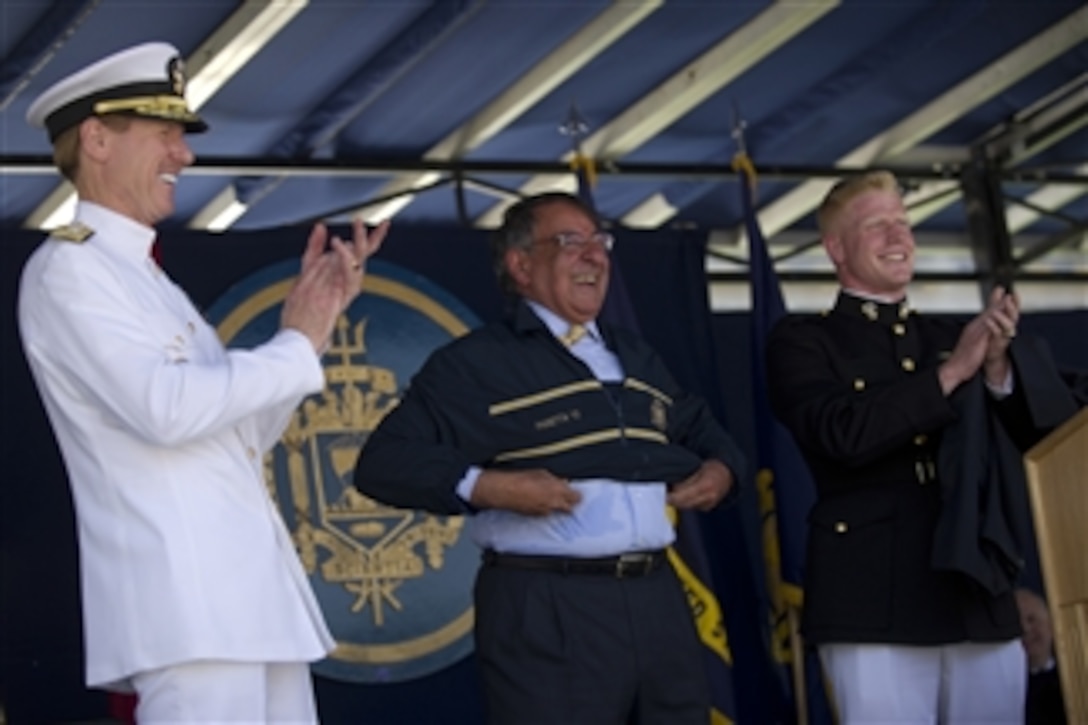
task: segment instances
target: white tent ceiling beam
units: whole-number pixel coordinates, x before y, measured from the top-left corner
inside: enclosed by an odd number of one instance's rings
[[[1012,166],[1037,154],[1088,124],[1088,114],[1082,110],[1088,106],[1088,86],[1083,86],[1047,108],[1016,124],[1011,132],[1015,137],[1007,143],[1008,153],[1002,160],[1006,166]],[[1025,198],[1028,202],[1040,208],[1055,211],[1088,193],[1088,186],[1056,183],[1045,184]],[[1006,209],[1006,226],[1011,235],[1028,227],[1041,217],[1039,212],[1017,204],[1007,204]],[[911,211],[911,220],[916,223],[930,217],[958,200],[961,195],[953,192]],[[956,183],[942,181],[929,185],[927,195],[939,190],[959,187]],[[1023,143],[1036,132],[1046,129],[1056,122],[1060,124],[1055,130],[1041,138],[1032,138],[1029,143]],[[1088,175],[1088,163],[1071,170],[1076,175]],[[1059,123],[1070,116],[1069,122]],[[1000,129],[988,135],[993,137]],[[1082,84],[1083,78],[1076,81]]]
[[[25,228],[32,229],[50,230],[71,220],[74,215],[76,203],[75,187],[68,180],[62,180],[22,223]]]
[[[1014,166],[1062,140],[1088,124],[1088,71],[1079,77],[1071,84],[1076,86],[1031,113],[1019,114],[1013,118],[1004,134],[995,140],[1008,150],[1003,160],[1006,166]]]
[[[1019,81],[1051,60],[1084,40],[1085,29],[1088,25],[1088,5],[1070,15],[967,79],[882,133],[870,139],[835,162],[838,167],[855,168],[886,163],[923,141],[952,121]],[[819,179],[803,183],[759,211],[759,221],[764,235],[769,238],[787,228],[813,210],[833,184],[834,179]],[[732,251],[747,248],[747,238],[741,226],[726,237],[737,242]]]
[[[945,93],[909,117],[908,122],[897,124],[883,134],[883,143],[878,157],[881,161],[894,158],[928,138],[961,116],[968,110],[981,104],[1083,41],[1088,23],[1088,5],[1060,21]]]
[[[224,231],[232,226],[246,211],[248,207],[239,200],[233,184],[229,184],[191,218],[187,224],[187,228],[197,230],[205,230],[217,232]]]
[[[587,156],[599,160],[618,159],[635,150],[733,80],[790,40],[839,4],[839,0],[819,0],[801,4],[783,0],[777,0],[767,9],[690,63],[615,118],[583,140],[582,149]],[[533,177],[520,187],[521,194],[533,194],[558,188],[572,188],[571,174],[560,176],[542,174]],[[497,227],[508,204],[499,203],[476,219],[476,226]],[[570,160],[572,154],[568,152],[561,159]]]
[[[911,286],[910,301],[913,307],[928,312],[975,314],[980,308],[977,281],[959,281],[917,280]],[[1016,289],[1021,300],[1021,311],[1027,313],[1088,308],[1088,286],[1081,282],[1045,282],[1018,280]],[[836,282],[814,281],[784,281],[781,285],[787,309],[795,313],[813,313],[829,309],[833,304],[839,287]],[[712,313],[749,312],[751,305],[750,285],[745,281],[714,281],[708,284],[708,295]]]
[[[917,276],[911,287],[910,297],[912,305],[928,311],[976,313],[980,307],[977,280],[940,279],[940,275],[972,275],[975,267],[970,251],[970,240],[966,234],[939,232],[918,232]],[[782,232],[768,248],[773,259],[792,254],[775,265],[784,276],[780,284],[790,312],[816,312],[827,309],[834,301],[839,286],[831,277],[834,271],[821,245],[809,246],[814,238],[813,233],[790,229]],[[708,294],[713,312],[746,312],[750,310],[751,296],[747,264],[712,256],[707,256]],[[1088,309],[1088,286],[1079,280],[1047,281],[1020,278],[1016,281],[1024,311],[1031,312],[1058,309]],[[1028,266],[1027,270],[1042,273],[1055,270],[1083,274],[1088,273],[1088,258],[1081,252],[1067,247],[1052,252]],[[1041,240],[1035,235],[1022,240],[1019,249],[1029,248]],[[801,247],[808,247],[803,253],[795,254]]]
[[[650,0],[633,4],[627,0],[614,0],[605,10],[580,29],[467,122],[450,133],[424,154],[424,159],[431,161],[447,161],[461,158],[468,152],[482,145],[505,129],[515,120],[622,37],[663,4],[665,0]],[[432,184],[440,178],[439,172],[399,173],[374,194],[375,199],[403,192],[404,196],[373,206],[365,205],[356,211],[370,224],[393,216],[410,203],[414,197],[410,192]]]
[[[186,94],[188,103],[193,110],[198,110],[288,23],[308,4],[310,0],[245,0],[186,60],[188,79]],[[50,229],[69,220],[74,210],[75,196],[73,187],[67,182],[63,182],[32,213],[23,224],[30,228]]]
[[[1088,193],[1088,186],[1082,185],[1052,183],[1044,186],[1025,197],[1026,201],[1040,208],[1051,210],[1057,210]],[[1023,230],[1032,224],[1040,217],[1039,213],[1026,207],[1010,203],[1006,208],[1007,227],[1010,234],[1014,234]],[[1073,169],[1074,174],[1088,176],[1088,164],[1083,164]]]
[[[973,276],[976,268],[970,245],[972,241],[967,233],[920,231],[916,235],[915,271],[920,275],[956,273]],[[783,274],[817,274],[833,275],[834,269],[823,247],[813,233],[790,229],[778,235],[775,242],[768,245],[768,252],[775,261],[776,270]],[[1024,272],[1039,272],[1058,271],[1088,275],[1088,257],[1078,250],[1065,246],[1032,261],[1024,267]],[[707,258],[706,271],[711,275],[733,274],[747,277],[748,265],[746,260],[731,255],[727,257],[712,255]],[[1015,252],[1028,252],[1048,240],[1047,236],[1039,234],[1026,234],[1017,241]]]

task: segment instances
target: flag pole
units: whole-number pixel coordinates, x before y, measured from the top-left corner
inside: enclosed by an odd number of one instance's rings
[[[772,584],[778,591],[772,593],[772,597],[784,607],[787,620],[791,671],[797,725],[808,725],[809,721],[803,642],[799,624],[799,608],[785,594],[781,572],[774,572]],[[733,106],[733,124],[731,135],[737,148],[732,165],[739,175],[742,182],[749,184],[754,210],[756,185],[756,170],[747,150],[745,131],[747,125],[734,101]],[[749,239],[749,254],[754,253],[751,239]],[[768,251],[768,261],[773,264]],[[780,562],[780,557],[774,557]]]
[[[791,651],[792,674],[794,683],[798,725],[808,725],[807,693],[803,649],[803,641],[800,633],[798,608],[792,604],[786,604],[786,610],[789,627],[789,636]]]
[[[572,156],[570,165],[575,174],[584,177],[586,183],[591,189],[596,183],[596,166],[595,161],[585,156],[582,150],[582,139],[589,133],[589,124],[580,113],[575,102],[572,101],[567,118],[559,127],[559,132],[571,139],[571,146]],[[579,189],[580,196],[589,191]]]
[[[676,533],[676,539],[667,549],[668,560],[684,589],[700,644],[701,655],[709,687],[709,720],[712,725],[734,725],[736,713],[732,674],[733,663],[724,613],[717,594],[705,554],[698,519],[694,511],[681,511],[667,506],[666,512]],[[612,225],[611,221],[603,218],[592,193],[595,183],[596,161],[582,153],[581,140],[588,134],[589,126],[572,101],[568,117],[559,127],[559,131],[571,139],[571,167],[577,179],[577,195],[592,211],[598,223]],[[637,315],[623,280],[618,258],[613,255],[606,296],[598,316],[599,320],[626,328],[641,335]]]

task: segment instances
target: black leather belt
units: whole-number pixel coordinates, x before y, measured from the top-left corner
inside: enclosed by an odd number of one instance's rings
[[[508,554],[485,550],[483,554],[483,562],[485,566],[505,567],[547,571],[566,574],[603,575],[624,578],[643,576],[657,570],[667,559],[666,553],[662,550],[643,552],[633,552],[611,557],[589,558]]]

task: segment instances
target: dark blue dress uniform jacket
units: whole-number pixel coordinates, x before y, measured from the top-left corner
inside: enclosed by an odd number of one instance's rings
[[[435,351],[412,381],[400,404],[384,418],[362,449],[355,472],[355,484],[361,492],[386,504],[450,515],[467,513],[454,489],[470,465],[508,469],[545,469],[564,479],[607,478],[628,482],[677,482],[694,473],[705,459],[719,459],[731,469],[737,482],[744,479],[744,458],[733,441],[715,420],[703,400],[680,389],[656,353],[641,338],[624,329],[597,323],[607,345],[618,356],[626,376],[622,382],[602,384],[582,362],[569,353],[525,303],[518,303],[510,320],[481,327]]]
[[[1019,617],[1010,587],[987,588],[963,572],[935,569],[933,541],[947,504],[942,499],[960,482],[940,480],[940,460],[954,458],[957,451],[941,453],[942,438],[960,440],[957,402],[941,394],[936,368],[953,350],[963,326],[959,321],[917,315],[902,305],[875,304],[841,293],[833,310],[823,316],[786,317],[772,330],[767,349],[768,376],[774,413],[791,432],[805,455],[817,486],[818,499],[810,513],[802,627],[808,641],[931,645],[970,641],[1005,641],[1019,635]],[[1023,446],[1035,439],[1024,391],[1034,385],[1018,369],[1014,394],[998,404],[991,397],[979,398],[1015,441]],[[1027,517],[1027,510],[1008,513]]]

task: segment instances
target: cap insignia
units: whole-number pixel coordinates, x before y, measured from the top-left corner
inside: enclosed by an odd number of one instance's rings
[[[184,96],[186,84],[186,76],[184,60],[180,56],[175,56],[169,62],[167,68],[168,76],[174,93],[179,96]]]

